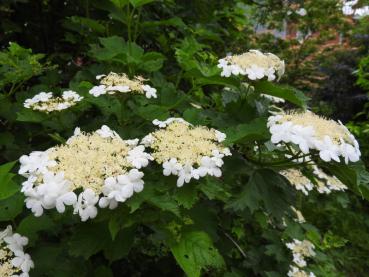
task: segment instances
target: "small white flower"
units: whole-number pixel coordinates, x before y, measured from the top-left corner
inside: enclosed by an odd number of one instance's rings
[[[153,160],[153,157],[149,154],[145,152],[145,148],[143,145],[139,145],[128,152],[128,155],[127,160],[135,167],[139,169],[148,165],[149,161],[149,160]]]
[[[249,79],[252,80],[262,79],[264,76],[264,69],[260,67],[253,65],[251,67],[246,69],[246,73],[247,73]]]
[[[19,268],[25,273],[29,272],[31,268],[35,267],[34,266],[34,264],[29,254],[26,254],[21,251],[17,251],[14,253],[15,255],[11,262],[13,266]]]
[[[96,80],[99,80],[106,76],[105,74],[100,74],[102,75],[97,75],[96,78]]]
[[[38,151],[34,151],[29,154],[30,155],[25,155],[21,156],[19,160],[21,164],[20,168],[18,172],[19,174],[25,176],[26,178],[30,174],[44,173],[46,172],[48,167],[50,167],[55,166],[56,162],[48,159],[48,155],[47,152]]]
[[[141,144],[142,144],[146,147],[148,147],[153,143],[155,139],[152,135],[151,133],[147,135],[141,140]]]
[[[80,101],[84,98],[82,97],[74,91],[70,90],[67,91],[64,91],[62,95],[62,98],[65,100],[67,100]]]
[[[306,16],[307,15],[307,11],[303,8],[301,8],[299,9],[295,12],[301,16]]]
[[[74,209],[74,213],[77,214],[77,212],[80,216],[82,221],[86,221],[90,218],[92,219],[96,217],[97,213],[97,209],[95,205],[99,202],[99,198],[92,189],[86,189],[81,193],[79,194],[77,203],[75,205]]]
[[[116,134],[115,132],[111,130],[108,126],[104,125],[101,128],[95,132],[97,133],[103,138],[107,138],[111,137],[111,138],[115,136]]]
[[[186,165],[179,171],[178,176],[179,176],[177,180],[177,185],[178,187],[182,187],[184,183],[189,183],[191,179],[193,176],[193,167],[190,165]]]
[[[218,142],[223,142],[226,138],[226,134],[223,133],[217,130],[215,130],[215,134]]]
[[[98,85],[100,86],[95,86],[91,89],[90,89],[89,93],[94,96],[97,97],[101,95],[106,94],[106,86],[104,85]]]
[[[182,170],[182,166],[178,163],[176,158],[171,158],[170,160],[163,163],[163,175],[167,176],[172,175],[176,175]]]
[[[20,235],[21,234],[16,233],[15,234],[8,236],[3,239],[8,245],[6,246],[13,252],[18,251],[22,251],[24,246],[26,246],[28,243],[28,238]]]
[[[160,128],[165,128],[167,124],[166,123],[165,121],[161,121],[157,119],[154,119],[152,122],[153,124],[158,126]]]
[[[142,85],[142,89],[145,91],[145,95],[148,99],[152,98],[150,97],[157,98],[157,93],[156,95],[157,90],[148,85]]]
[[[199,175],[202,177],[208,174],[208,175],[212,176],[219,177],[223,174],[222,173],[220,169],[217,165],[217,162],[219,162],[219,158],[215,158],[206,157],[206,156],[201,159],[201,164],[198,170],[199,170]]]

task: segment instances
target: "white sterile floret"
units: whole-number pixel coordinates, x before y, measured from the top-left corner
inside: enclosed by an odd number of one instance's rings
[[[308,154],[312,150],[318,151],[320,157],[323,161],[328,162],[333,161],[340,162],[340,157],[342,157],[346,164],[349,162],[357,162],[360,158],[361,155],[358,143],[355,138],[342,123],[320,117],[309,111],[302,113],[295,112],[288,114],[271,116],[268,120],[268,127],[271,134],[271,143],[278,144],[282,142],[296,144],[304,154]]]
[[[290,269],[287,274],[288,277],[316,277],[316,275],[312,272],[307,273],[307,272],[295,266],[291,265],[290,264]]]
[[[297,10],[296,9],[296,14],[300,15],[301,16],[306,16],[307,14],[307,13],[306,9],[302,8],[301,8]]]
[[[168,125],[174,122],[177,122],[189,125],[193,125],[181,118],[169,118],[163,121],[157,120],[159,119],[154,119],[152,122],[152,123],[160,128],[164,128]]]
[[[94,96],[97,97],[101,95],[106,94],[106,86],[104,85],[100,85],[98,86],[94,86],[94,87],[90,89],[89,93]]]
[[[149,161],[149,160],[153,160],[153,158],[152,156],[145,152],[145,148],[143,145],[139,145],[128,152],[128,156],[127,159],[134,167],[139,169],[148,165]]]
[[[12,233],[12,229],[9,225],[5,230],[1,232],[0,237],[0,276],[5,277],[14,277],[18,276],[23,277],[29,277],[29,271],[35,266],[29,254],[25,253],[23,248],[28,244],[28,238],[16,233]]]
[[[20,164],[19,174],[27,178],[30,174],[34,174],[43,173],[47,172],[47,168],[56,165],[56,161],[49,160],[47,152],[37,151],[35,151],[30,153],[30,155],[25,155],[21,156],[19,160],[21,165]]]
[[[163,175],[167,176],[172,175],[178,175],[178,174],[182,169],[182,165],[178,163],[176,158],[171,158],[170,160],[163,163]]]
[[[115,131],[111,130],[108,126],[104,125],[100,128],[101,129],[96,130],[96,133],[100,135],[103,138],[110,138],[119,137],[119,136]]]
[[[228,77],[232,75],[238,76],[239,75],[246,75],[251,80],[258,80],[267,77],[268,81],[272,81],[276,79],[276,78],[280,79],[284,73],[285,69],[284,61],[280,60],[277,56],[271,53],[263,53],[258,50],[251,50],[247,52],[240,55],[229,55],[223,58],[218,61],[218,68],[222,68],[221,76]]]
[[[223,164],[223,157],[231,155],[230,150],[220,143],[225,140],[226,135],[221,132],[214,129],[210,129],[204,126],[194,126],[181,118],[170,118],[164,121],[154,120],[153,124],[158,126],[160,129],[146,136],[141,142],[152,149],[152,156],[163,168],[163,175],[167,176],[172,175],[178,176],[177,182],[177,186],[180,187],[194,179],[198,179],[207,175],[218,177],[222,175],[221,168]]]
[[[60,213],[65,212],[67,206],[73,206],[74,213],[78,213],[83,221],[96,217],[97,213],[97,203],[102,207],[116,208],[119,202],[124,202],[136,192],[142,191],[144,183],[142,179],[143,173],[137,170],[148,165],[149,161],[153,159],[145,150],[144,145],[138,145],[139,139],[124,140],[114,131],[105,125],[93,133],[85,133],[76,128],[73,136],[68,139],[66,144],[54,147],[42,152],[33,152],[28,156],[22,156],[19,173],[28,178],[22,185],[21,191],[26,197],[26,207],[31,209],[35,216],[41,216],[45,209],[55,209]],[[77,195],[77,190],[82,192]]]
[[[142,88],[145,92],[145,96],[150,99],[150,98],[154,97],[152,98],[157,98],[157,93],[156,95],[157,90],[148,85],[143,85]]]
[[[149,99],[152,98],[157,98],[156,89],[144,83],[146,80],[140,76],[136,76],[132,79],[129,78],[127,74],[123,73],[117,73],[111,72],[107,75],[100,75],[96,76],[96,80],[100,80],[100,84],[90,89],[89,93],[94,96],[97,97],[104,94],[116,94],[117,92],[122,93],[133,93],[145,95],[145,97]]]
[[[223,133],[217,130],[215,130],[215,134],[218,141],[219,142],[223,142],[226,138],[226,134]]]
[[[142,179],[144,174],[136,169],[131,169],[128,173],[124,175],[120,175],[116,177],[108,177],[105,181],[104,185],[102,189],[104,195],[99,202],[99,206],[103,208],[108,207],[111,209],[115,208],[118,202],[124,202],[133,195],[134,192],[138,193],[143,190],[144,181]]]
[[[294,238],[293,242],[287,243],[286,242],[286,247],[291,250],[293,257],[293,262],[299,267],[305,267],[307,264],[305,258],[313,257],[316,255],[315,250],[314,252],[315,247],[310,241],[306,240],[301,241]]]
[[[32,109],[38,111],[46,112],[47,113],[55,111],[59,111],[67,109],[75,105],[84,98],[74,91],[69,90],[63,92],[61,97],[57,96],[53,96],[53,92],[47,92],[49,93],[42,92],[29,99],[26,99],[24,103],[24,107]]]
[[[144,145],[146,147],[150,146],[153,142],[154,141],[154,137],[150,134],[146,135],[143,139],[142,137],[141,144]]]
[[[74,91],[70,90],[66,91],[64,91],[62,95],[62,98],[65,100],[79,101],[80,101],[84,98],[82,97]]]
[[[99,200],[99,196],[95,194],[93,190],[88,188],[81,193],[79,194],[77,203],[74,206],[74,213],[79,214],[81,218],[82,221],[86,221],[91,218],[92,219],[96,217],[97,213],[97,209],[95,205],[97,204]]]

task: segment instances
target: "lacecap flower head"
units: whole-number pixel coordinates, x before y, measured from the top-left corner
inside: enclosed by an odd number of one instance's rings
[[[58,212],[63,213],[66,206],[73,206],[74,213],[78,213],[83,221],[97,216],[97,204],[102,208],[108,207],[112,209],[116,208],[119,202],[124,202],[136,192],[142,191],[144,183],[142,179],[144,174],[138,170],[147,166],[152,157],[145,152],[145,147],[138,144],[138,139],[132,140],[124,140],[115,132],[105,125],[93,133],[83,133],[77,128],[73,136],[69,138],[66,144],[51,148],[43,152],[39,151],[33,152],[29,155],[25,155],[20,158],[21,167],[18,173],[28,178],[23,184],[21,190],[26,196],[26,206],[37,216],[41,216],[44,209],[51,209],[56,208]]]
[[[170,118],[164,121],[154,120],[153,124],[159,126],[158,130],[151,133],[142,139],[142,143],[151,149],[151,154],[155,161],[163,166],[163,173],[165,176],[174,175],[178,176],[177,182],[177,186],[180,187],[185,183],[189,183],[192,178],[198,179],[207,175],[218,177],[222,175],[221,168],[223,164],[223,158],[231,154],[229,149],[223,146],[222,143],[225,139],[226,135],[214,129],[210,129],[204,126],[194,126],[181,118]]]
[[[293,261],[295,265],[301,268],[301,267],[305,267],[307,264],[305,258],[313,257],[316,255],[315,250],[314,252],[315,247],[310,241],[306,240],[301,241],[296,239],[289,243],[286,243],[287,248],[291,250],[293,257]]]
[[[119,73],[110,72],[108,75],[100,75],[96,76],[96,80],[100,80],[100,85],[94,87],[88,92],[93,96],[97,97],[104,94],[127,93],[133,93],[142,94],[149,98],[157,98],[156,89],[144,83],[146,80],[140,76],[135,76],[132,80],[124,73],[117,74]]]
[[[270,116],[268,120],[268,127],[271,134],[271,142],[277,144],[282,142],[295,144],[304,154],[308,154],[312,150],[318,151],[320,157],[323,161],[328,162],[332,160],[340,162],[340,157],[344,158],[345,163],[358,161],[361,155],[358,143],[355,138],[344,125],[340,122],[323,118],[309,111],[300,113],[294,112],[287,114]]]
[[[291,184],[297,190],[301,191],[306,195],[314,189],[322,194],[329,194],[333,191],[343,191],[348,188],[337,178],[326,173],[315,165],[311,167],[312,173],[311,177],[314,177],[312,181],[302,173],[299,169],[292,168],[278,172],[285,177]]]
[[[67,109],[75,105],[84,98],[74,91],[68,90],[70,91],[64,91],[61,96],[53,96],[53,92],[42,92],[29,99],[26,99],[24,103],[24,107],[43,112],[47,113],[55,111],[59,111]]]
[[[13,233],[10,225],[6,229],[0,232],[0,277],[29,277],[29,270],[35,266],[29,254],[25,254],[23,247],[28,244],[28,238],[24,237],[17,233]]]
[[[267,77],[268,81],[273,81],[281,78],[285,71],[285,65],[284,61],[280,60],[277,56],[271,53],[263,53],[258,50],[251,50],[247,52],[240,55],[230,55],[223,58],[218,61],[218,68],[222,68],[221,76],[228,77],[232,75],[238,76],[239,75],[243,75],[248,77],[248,79],[253,80],[264,79],[262,78]]]

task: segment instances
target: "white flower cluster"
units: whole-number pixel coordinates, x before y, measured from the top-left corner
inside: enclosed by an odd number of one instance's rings
[[[291,250],[292,252],[294,265],[290,265],[290,271],[288,272],[288,276],[294,277],[301,276],[315,276],[314,273],[313,273],[308,274],[304,271],[300,269],[303,268],[307,266],[307,262],[306,262],[305,258],[313,257],[317,254],[314,251],[315,247],[310,241],[306,240],[301,241],[294,238],[293,242],[287,243],[286,244],[287,248]]]
[[[170,118],[164,121],[154,120],[153,124],[159,126],[160,129],[148,135],[142,139],[142,143],[146,146],[150,147],[153,151],[152,155],[157,162],[163,166],[163,173],[165,176],[174,175],[178,176],[177,182],[177,186],[180,187],[185,183],[189,183],[191,179],[198,179],[207,175],[218,177],[222,175],[221,168],[224,163],[223,158],[232,154],[229,149],[220,145],[226,138],[225,134],[216,130],[207,128],[203,126],[194,126],[181,118]]]
[[[344,15],[348,15],[353,16],[356,18],[361,18],[369,15],[369,7],[368,5],[360,7],[355,7],[359,2],[359,0],[350,0],[352,1],[343,0],[342,3],[343,1],[342,11]]]
[[[268,127],[271,134],[271,142],[277,144],[283,142],[296,144],[304,154],[308,154],[312,150],[317,150],[321,159],[326,162],[333,160],[339,162],[341,157],[344,159],[346,164],[349,162],[357,162],[361,156],[358,143],[355,138],[342,123],[320,117],[309,111],[302,113],[295,113],[280,115],[276,115],[268,117]]]
[[[295,266],[291,265],[290,268],[289,272],[287,274],[288,277],[315,277],[316,275],[312,272],[307,273],[307,272]]]
[[[312,172],[314,177],[315,177],[313,182],[303,174],[299,169],[292,168],[278,172],[285,177],[296,189],[302,192],[306,195],[315,188],[319,193],[324,194],[328,194],[334,191],[343,191],[347,189],[347,188],[339,179],[334,176],[329,175],[320,169],[316,165],[312,165]]]
[[[313,190],[314,186],[312,182],[305,176],[304,176],[300,170],[294,168],[290,168],[290,169],[280,171],[279,173],[285,177],[295,188],[295,189],[300,191],[306,195],[308,195],[309,191]]]
[[[328,194],[332,192],[333,191],[343,191],[347,189],[347,186],[342,183],[337,177],[333,176],[327,174],[316,166],[314,164],[313,168],[313,172],[314,174],[317,178],[316,183],[317,181],[317,189],[319,193],[323,193]]]
[[[290,207],[293,212],[295,213],[296,217],[295,216],[294,221],[301,224],[306,223],[306,221],[301,211],[292,206]]]
[[[247,75],[248,79],[253,80],[263,79],[261,78],[267,77],[268,81],[272,81],[278,78],[279,80],[285,72],[285,65],[284,61],[280,60],[277,56],[271,53],[263,53],[258,50],[251,50],[247,52],[240,55],[230,55],[223,58],[218,61],[218,68],[222,68],[221,76],[228,77],[232,75],[238,76],[239,75]]]
[[[96,76],[96,80],[100,80],[100,85],[94,87],[88,92],[93,96],[97,97],[104,94],[114,94],[118,92],[122,93],[135,92],[140,94],[144,94],[148,98],[157,98],[156,89],[144,83],[145,79],[139,76],[134,77],[134,79],[129,79],[127,75],[123,73],[124,74],[119,74],[111,72],[107,75],[100,75]]]
[[[29,277],[29,270],[35,266],[29,254],[25,253],[23,247],[28,244],[28,238],[24,237],[17,233],[13,233],[11,226],[9,226],[0,233],[0,276],[5,277]]]
[[[75,105],[84,98],[74,91],[69,90],[63,92],[61,97],[57,96],[57,97],[53,96],[53,92],[42,92],[29,99],[26,99],[24,103],[24,107],[27,108],[48,113],[54,111],[59,111],[67,109]]]
[[[26,196],[26,206],[37,216],[41,216],[44,209],[51,209],[56,208],[59,213],[63,213],[66,206],[73,206],[75,213],[80,215],[82,222],[97,216],[97,203],[102,208],[108,207],[112,209],[117,207],[118,202],[124,202],[136,192],[142,191],[144,183],[142,179],[144,174],[138,170],[147,166],[152,157],[146,153],[144,145],[137,145],[139,139],[131,140],[122,140],[117,133],[106,126],[102,126],[102,128],[90,134],[83,133],[77,128],[73,136],[63,145],[51,148],[43,152],[37,151],[21,157],[19,174],[28,178],[23,184],[21,190]],[[77,196],[75,190],[82,189],[81,193]]]

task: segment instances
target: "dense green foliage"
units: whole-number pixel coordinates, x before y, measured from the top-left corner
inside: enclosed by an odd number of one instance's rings
[[[311,77],[316,77],[318,58],[325,60],[320,72],[352,85],[357,81],[364,91],[368,89],[368,58],[361,59],[358,75],[343,76],[348,70],[333,66],[346,58],[344,54],[309,58],[330,36],[327,26],[348,32],[348,26],[337,7],[337,1],[306,1],[307,17],[292,16],[291,20],[300,26],[303,32],[322,30],[319,36],[301,42],[278,39],[270,34],[255,34],[254,26],[261,23],[271,28],[282,24],[288,10],[281,1],[219,1],[127,0],[23,1],[3,1],[0,5],[1,29],[4,34],[0,39],[3,49],[0,53],[0,218],[3,227],[11,223],[15,231],[30,238],[29,252],[36,266],[29,276],[181,276],[185,273],[189,276],[286,276],[293,257],[284,244],[294,239],[308,239],[315,245],[317,254],[307,267],[318,276],[366,276],[369,269],[367,257],[369,253],[369,174],[365,168],[369,154],[367,143],[369,128],[366,122],[351,124],[350,128],[363,144],[363,161],[348,164],[333,162],[325,163],[314,156],[314,160],[328,172],[337,176],[350,189],[326,195],[311,191],[307,196],[296,190],[278,173],[280,169],[293,168],[306,169],[306,163],[296,164],[286,154],[294,155],[291,149],[277,150],[270,144],[270,134],[266,125],[270,110],[279,110],[261,93],[286,99],[285,108],[324,110],[324,108],[310,105],[309,98],[301,91],[289,85],[312,92]],[[232,156],[225,159],[222,178],[208,177],[194,180],[180,188],[175,186],[175,178],[163,176],[160,166],[152,162],[144,171],[145,189],[114,210],[100,209],[97,218],[84,223],[70,211],[60,214],[51,209],[37,218],[24,206],[24,197],[20,190],[24,178],[17,175],[18,158],[35,150],[43,150],[66,141],[77,126],[86,131],[93,131],[106,124],[126,139],[143,137],[153,130],[152,120],[172,117],[182,117],[193,124],[211,126],[227,134],[226,144],[232,149]],[[264,81],[252,82],[246,85],[241,77],[221,78],[217,62],[229,52],[242,53],[250,49],[259,49],[277,54],[287,62],[287,71],[280,84]],[[145,76],[158,91],[158,99],[126,95],[93,97],[88,92],[96,82],[95,76],[112,71]],[[85,100],[65,111],[47,114],[23,108],[24,100],[42,91],[60,92],[66,89],[76,90]],[[307,222],[298,224],[291,206],[301,211]],[[327,91],[328,103],[338,92],[340,102],[342,92]],[[332,88],[329,80],[319,88]]]

